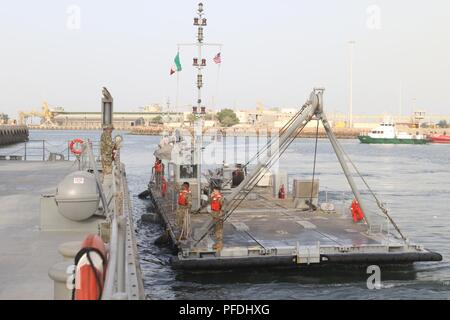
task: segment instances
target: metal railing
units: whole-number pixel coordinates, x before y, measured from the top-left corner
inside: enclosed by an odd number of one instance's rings
[[[116,300],[137,299],[144,298],[143,287],[139,279],[139,272],[137,262],[137,252],[134,252],[134,246],[132,234],[133,230],[133,225],[130,202],[124,177],[123,167],[120,161],[120,148],[118,148],[115,157],[112,168],[111,182],[109,192],[105,202],[105,214],[110,225],[109,248],[107,271],[102,296],[102,300]],[[97,170],[95,162],[93,170]],[[106,187],[104,182],[103,187]]]
[[[14,160],[37,161],[44,161],[51,160],[53,156],[51,155],[59,156],[59,160],[72,160],[77,159],[75,155],[71,153],[70,148],[71,139],[60,143],[49,142],[48,140],[30,140],[28,141],[0,147],[0,160]],[[97,155],[100,148],[100,144],[99,141],[92,141],[93,150]]]
[[[98,162],[93,151],[93,146],[90,140],[86,140],[82,148],[82,154],[76,159],[80,170],[93,172],[96,178],[102,202],[103,213],[106,219],[100,225],[100,234],[102,238],[108,245],[108,255],[106,273],[104,285],[102,292],[102,300],[114,300],[141,299],[145,297],[143,289],[142,279],[140,273],[138,257],[133,235],[134,230],[133,225],[131,203],[129,196],[127,184],[125,177],[124,167],[120,161],[120,145],[116,145],[115,159],[112,164],[112,175],[103,175],[103,182],[102,184],[98,170]],[[107,232],[103,229],[106,225]]]
[[[120,193],[120,185],[119,180],[121,179],[120,174],[120,163],[118,167],[114,162],[112,172],[112,186],[111,203],[112,209],[109,217],[111,221],[111,232],[107,273],[102,298],[107,300],[111,299],[118,294],[125,294],[124,286],[125,278],[124,267],[125,259],[122,247],[124,246],[124,236],[125,230],[123,227],[123,216],[120,215],[117,198]]]

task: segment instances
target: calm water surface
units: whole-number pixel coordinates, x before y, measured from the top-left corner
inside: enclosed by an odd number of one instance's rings
[[[444,261],[436,263],[418,263],[410,267],[382,268],[382,288],[378,290],[368,290],[366,284],[367,275],[364,268],[296,270],[232,270],[213,272],[184,272],[172,270],[168,262],[173,253],[168,248],[156,246],[152,243],[163,231],[160,225],[141,221],[140,216],[149,210],[146,203],[138,199],[136,195],[144,190],[149,178],[153,161],[153,150],[159,141],[159,137],[124,135],[125,141],[121,160],[126,164],[130,190],[133,196],[136,229],[146,292],[150,299],[403,299],[408,298],[435,299],[450,298],[450,207],[450,145],[364,145],[355,140],[341,140],[342,145],[363,174],[371,186],[386,204],[403,233],[413,241],[442,254]],[[351,199],[350,191],[333,151],[327,140],[319,140],[316,172],[320,182],[321,190],[327,190],[329,198],[340,198]],[[314,140],[296,140],[279,162],[280,168],[288,170],[290,177],[311,178]],[[48,149],[59,152],[66,147],[66,141],[77,136],[99,140],[100,132],[42,131],[31,131],[31,139],[45,139],[49,141]],[[233,162],[233,140],[229,139],[227,143],[230,162]],[[238,139],[238,156],[243,157],[243,139]],[[251,151],[256,149],[253,141]]]

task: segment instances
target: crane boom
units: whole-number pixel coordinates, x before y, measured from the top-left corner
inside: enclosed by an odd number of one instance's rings
[[[281,132],[278,139],[270,142],[271,143],[278,142],[279,146],[275,153],[266,156],[265,159],[258,163],[253,171],[245,177],[245,178],[238,186],[234,188],[230,195],[225,197],[224,214],[226,215],[228,210],[231,210],[233,205],[236,200],[241,200],[241,195],[246,195],[246,191],[254,186],[270,168],[274,160],[279,158],[285,149],[284,146],[297,134],[298,130],[302,129],[312,118],[316,113],[319,107],[319,103],[320,99],[318,94],[322,94],[323,90],[319,89],[315,89],[311,94],[309,99],[302,107],[299,111],[293,118],[289,126],[286,127],[284,131]]]
[[[322,110],[322,101],[323,89],[314,89],[311,93],[309,98],[298,112],[294,116],[286,127],[282,131],[277,139],[272,139],[268,144],[273,144],[278,141],[278,147],[276,151],[267,156],[260,162],[256,166],[252,172],[246,176],[242,182],[228,195],[225,197],[224,206],[222,210],[224,219],[227,219],[245,198],[250,191],[267,172],[273,164],[275,160],[279,158],[286,149],[289,143],[296,137],[299,130],[303,129],[306,125],[316,114]],[[208,233],[214,225],[213,219],[208,219],[200,228],[195,231],[193,237],[199,243]]]
[[[275,142],[279,142],[278,149],[266,156],[263,161],[259,162],[251,173],[247,175],[241,183],[233,189],[231,193],[225,197],[224,205],[222,209],[223,217],[225,221],[235,210],[267,172],[274,163],[279,158],[308,122],[314,118],[322,121],[323,126],[334,150],[349,185],[356,200],[364,213],[364,219],[368,225],[373,226],[372,214],[366,204],[359,191],[348,166],[344,151],[338,142],[334,134],[323,110],[323,93],[324,89],[314,89],[309,98],[303,106],[281,131],[278,139],[273,139],[268,142],[267,148],[271,147]],[[195,230],[193,237],[197,244],[206,236],[216,223],[213,219],[209,219],[199,228]],[[376,199],[380,209],[391,222],[401,237],[406,241],[406,239],[397,226],[387,213],[386,209],[380,205],[378,199]],[[364,179],[356,168],[354,168],[361,179]]]

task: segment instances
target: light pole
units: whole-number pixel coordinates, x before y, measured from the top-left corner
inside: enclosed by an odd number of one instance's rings
[[[403,99],[403,82],[400,82],[400,86],[399,101],[399,121],[401,122],[402,113]]]
[[[348,42],[350,49],[350,60],[349,81],[349,125],[348,123],[349,128],[353,128],[353,60],[355,41],[350,41]]]

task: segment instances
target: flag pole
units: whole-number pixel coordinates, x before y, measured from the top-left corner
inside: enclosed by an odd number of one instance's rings
[[[176,89],[176,100],[175,105],[177,110],[178,110],[179,104],[179,72],[175,72],[178,74],[176,74],[177,78]],[[177,55],[178,55],[180,50],[180,46],[178,45]]]
[[[213,102],[213,106],[215,109],[215,105],[218,100],[220,78],[221,62],[218,65],[218,69],[216,83],[216,91],[215,96]],[[219,46],[219,52],[221,56],[222,49],[222,45]]]

